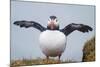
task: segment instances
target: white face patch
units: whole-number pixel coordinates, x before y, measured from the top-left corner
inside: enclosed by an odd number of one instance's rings
[[[58,23],[57,19],[53,20],[49,19],[48,22],[48,26],[49,24],[50,26],[51,22],[55,22],[54,23],[57,27],[59,25],[59,21]]]
[[[57,22],[53,23],[57,26],[59,26],[59,22]]]

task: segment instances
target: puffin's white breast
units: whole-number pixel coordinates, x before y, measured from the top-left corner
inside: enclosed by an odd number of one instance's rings
[[[40,47],[45,55],[52,56],[57,56],[61,54],[63,54],[61,53],[65,50],[66,44],[66,37],[62,32],[55,30],[56,31],[49,30],[47,30],[43,32],[40,34],[39,42],[40,40]]]

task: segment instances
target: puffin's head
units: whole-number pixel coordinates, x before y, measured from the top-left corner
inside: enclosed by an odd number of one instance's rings
[[[55,16],[50,16],[48,21],[48,25],[47,28],[51,30],[58,30],[59,29],[59,25],[57,19],[57,17]]]

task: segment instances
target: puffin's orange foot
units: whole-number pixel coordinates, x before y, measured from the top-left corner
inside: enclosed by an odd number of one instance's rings
[[[49,56],[47,56],[46,60],[46,64],[49,64]]]

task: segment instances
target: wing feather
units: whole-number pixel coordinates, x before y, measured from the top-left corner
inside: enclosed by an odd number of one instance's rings
[[[34,21],[27,21],[23,20],[21,21],[15,21],[14,24],[18,26],[27,28],[32,27],[33,27],[41,31],[41,32],[47,29],[38,23]]]
[[[70,23],[72,24],[70,24],[66,26],[62,29],[60,31],[64,33],[66,36],[73,32],[73,31],[77,30],[84,33],[87,32],[94,30],[90,27],[90,26],[82,24]]]

